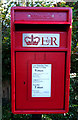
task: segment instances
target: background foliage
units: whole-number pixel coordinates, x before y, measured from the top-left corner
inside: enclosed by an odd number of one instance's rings
[[[77,78],[78,74],[78,2],[64,3],[66,2],[60,2],[56,4],[54,4],[51,2],[35,2],[34,4],[30,3],[27,4],[27,6],[44,7],[71,7],[73,11],[72,26],[72,42],[71,47],[72,45],[71,50],[71,73],[76,73],[76,77],[71,78],[70,83],[70,103],[69,112],[66,114],[55,114],[43,115],[43,119],[45,118],[47,120],[78,120],[78,76]],[[7,4],[2,5],[0,9],[1,9],[2,13],[2,49],[3,55],[2,53],[3,68],[2,66],[3,70],[2,73],[3,81],[7,79],[9,82],[11,79],[10,80],[11,76],[11,48],[10,31],[10,8],[13,6],[18,6],[22,5],[20,3],[18,4],[15,2],[10,2],[7,6]],[[11,112],[11,106],[9,102],[7,105],[3,105],[3,119],[1,120],[14,120],[12,119],[17,120],[29,120],[31,119],[31,115],[13,115]]]

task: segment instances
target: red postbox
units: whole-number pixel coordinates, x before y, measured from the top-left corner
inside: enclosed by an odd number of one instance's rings
[[[16,114],[37,114],[64,113],[68,112],[69,104],[69,91],[70,71],[70,62],[71,42],[71,33],[72,23],[71,25],[72,17],[72,12],[70,8],[63,8],[61,7],[57,8],[57,7],[53,8],[33,7],[12,7],[11,12],[11,75],[12,83],[11,81],[12,93],[11,91],[12,99],[12,112]]]

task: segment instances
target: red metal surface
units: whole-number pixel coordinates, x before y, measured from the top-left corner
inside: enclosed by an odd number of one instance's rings
[[[70,72],[70,61],[71,43],[71,30],[72,22],[71,24],[72,18],[72,13],[70,8],[56,8],[58,7],[53,8],[49,8],[27,7],[13,7],[11,10],[11,84],[12,107],[12,112],[15,114],[41,114],[60,113],[64,113],[68,112],[69,106],[69,92]],[[32,85],[32,77],[32,64],[52,64],[51,81],[51,97],[46,98],[46,97],[33,98],[31,97]],[[24,33],[56,33],[60,34],[60,47],[56,48],[45,48],[36,48],[32,47],[26,48],[27,47],[22,47],[22,34]],[[50,24],[46,28],[42,25],[41,24]],[[31,18],[26,17],[30,14]],[[40,27],[36,25],[40,23]],[[19,26],[22,24],[24,26]],[[34,25],[32,28],[32,24]],[[30,26],[28,25],[31,24]]]
[[[32,21],[33,18],[33,21],[49,21],[47,22],[51,21],[55,21],[58,22],[56,21],[61,22],[66,22],[67,20],[67,12],[52,12],[46,11],[48,12],[44,11],[45,12],[42,11],[38,12],[40,11],[36,12],[32,11],[33,12],[29,11],[31,12],[27,11],[16,11],[15,14],[15,21]],[[21,18],[20,16],[21,13]]]
[[[50,21],[51,22],[46,21],[42,22],[44,21],[38,21],[40,22],[36,21],[15,21],[14,24],[69,24],[70,26],[70,22],[56,22],[52,21],[54,22]]]

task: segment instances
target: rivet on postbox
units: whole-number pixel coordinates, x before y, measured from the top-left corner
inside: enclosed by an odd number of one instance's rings
[[[52,18],[54,18],[54,15],[52,15]]]
[[[32,15],[28,15],[29,19],[31,16]]]

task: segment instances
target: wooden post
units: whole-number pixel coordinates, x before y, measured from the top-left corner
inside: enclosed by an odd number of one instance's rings
[[[32,114],[32,120],[42,120],[42,114]]]

